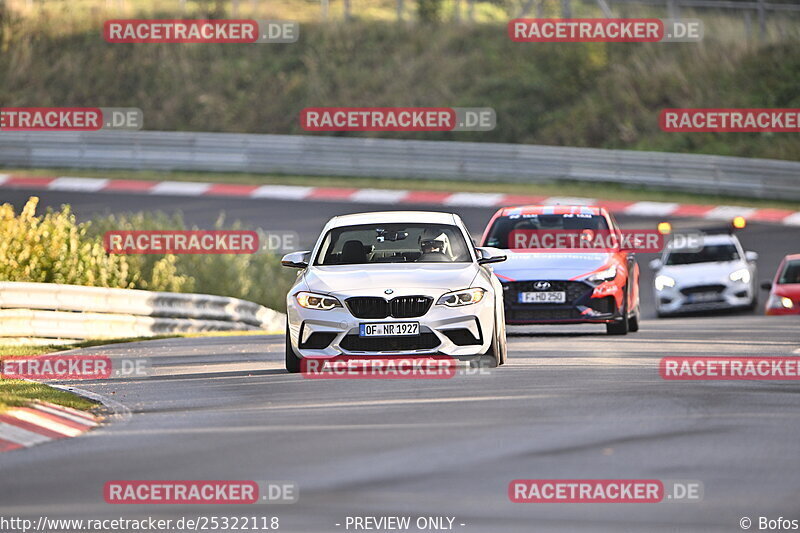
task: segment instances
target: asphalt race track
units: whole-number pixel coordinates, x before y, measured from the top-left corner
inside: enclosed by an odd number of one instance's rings
[[[116,402],[118,412],[109,424],[82,437],[0,455],[0,509],[5,516],[81,518],[278,515],[282,532],[344,532],[346,516],[454,516],[454,532],[545,532],[549,531],[668,532],[741,531],[740,518],[749,517],[756,532],[759,516],[800,518],[800,383],[788,381],[664,381],[657,366],[663,356],[790,356],[800,354],[800,331],[796,317],[772,317],[743,313],[658,320],[653,317],[649,255],[640,255],[644,320],[640,332],[623,337],[606,336],[603,326],[509,328],[509,365],[483,374],[461,374],[446,380],[312,380],[283,371],[283,336],[256,336],[158,340],[84,350],[118,357],[149,359],[153,374],[148,378],[70,384]],[[1,190],[0,201],[21,206],[30,194],[40,196],[43,206],[69,203],[82,220],[100,212],[180,209],[189,223],[209,227],[220,210],[256,228],[298,231],[303,245],[310,244],[327,218],[340,213],[395,208],[379,205],[326,202],[309,203],[225,198],[157,198],[149,196]],[[103,485],[109,480],[286,480],[298,483],[299,502],[289,505],[213,506],[110,505],[103,501]],[[518,478],[695,480],[703,483],[703,501],[644,504],[521,504],[509,502],[508,483]],[[759,280],[771,278],[782,255],[800,249],[799,228],[752,224],[739,234],[745,248],[759,252]],[[494,209],[454,207],[477,238]],[[658,219],[619,217],[624,228],[653,228]]]

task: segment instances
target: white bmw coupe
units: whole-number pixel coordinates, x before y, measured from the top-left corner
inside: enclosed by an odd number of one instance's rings
[[[442,354],[483,366],[498,366],[506,361],[506,337],[501,284],[488,265],[507,259],[502,251],[492,248],[476,248],[464,224],[457,215],[433,212],[372,212],[335,217],[326,224],[312,251],[294,252],[283,257],[282,265],[301,269],[287,297],[286,367],[289,372],[300,372],[302,358],[325,358],[341,355],[411,355]]]

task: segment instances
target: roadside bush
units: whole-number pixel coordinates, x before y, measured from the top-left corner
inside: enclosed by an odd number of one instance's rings
[[[0,263],[0,281],[41,282],[178,292],[193,292],[235,297],[253,301],[277,310],[285,310],[284,296],[295,276],[281,267],[278,256],[266,253],[234,255],[123,255],[107,254],[103,246],[102,237],[107,230],[188,230],[180,215],[169,216],[162,213],[137,213],[99,217],[91,221],[78,223],[69,206],[62,206],[60,211],[49,210],[40,216],[35,214],[38,198],[32,196],[18,215],[11,204],[0,205],[0,254],[7,259]],[[240,229],[240,224],[225,225],[224,217],[219,217],[213,229]]]

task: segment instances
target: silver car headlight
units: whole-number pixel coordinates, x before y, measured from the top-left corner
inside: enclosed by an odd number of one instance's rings
[[[307,309],[328,310],[338,307],[342,307],[342,305],[337,298],[328,295],[302,291],[295,294],[295,298],[300,306]]]
[[[441,296],[437,302],[437,305],[445,305],[449,307],[455,307],[473,304],[481,301],[486,291],[480,288],[471,288],[447,293]]]
[[[732,272],[729,276],[730,281],[737,281],[743,283],[749,283],[751,278],[750,272],[747,268],[743,268]]]
[[[663,275],[656,276],[654,283],[656,290],[660,291],[667,287],[674,287],[676,283],[674,279],[668,276],[661,274]]]

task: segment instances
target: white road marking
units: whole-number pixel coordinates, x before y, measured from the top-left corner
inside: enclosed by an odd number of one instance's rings
[[[654,216],[664,216],[669,215],[678,209],[679,204],[675,203],[655,202],[642,201],[633,204],[624,209],[624,214],[629,215]]]
[[[88,427],[93,427],[97,426],[97,422],[89,419],[85,417],[76,415],[42,405],[36,404],[31,405],[32,408],[49,414],[63,418]]]
[[[43,428],[66,436],[75,436],[80,435],[83,431],[52,420],[45,416],[33,412],[22,410],[11,410],[4,414],[10,417],[39,426]]]
[[[506,195],[498,193],[470,193],[463,192],[459,193],[455,193],[445,198],[442,205],[457,206],[477,206],[490,207],[498,205]]]
[[[37,433],[26,430],[8,423],[0,422],[0,438],[9,441],[17,443],[27,447],[37,444],[50,441],[51,438]]]
[[[150,194],[159,195],[169,195],[198,196],[204,194],[208,189],[212,187],[213,183],[189,182],[163,181],[158,183],[148,191]]]
[[[782,220],[782,223],[786,225],[799,225],[800,227],[800,212],[793,213],[795,214],[790,215]]]
[[[263,185],[248,195],[254,198],[270,198],[296,200],[301,200],[306,198],[314,189],[314,187],[302,186],[268,185]]]
[[[742,216],[747,218],[758,209],[754,208],[735,206],[721,205],[716,207],[703,215],[704,218],[713,219],[721,219],[725,220],[732,219],[737,216]]]
[[[59,177],[48,184],[48,189],[52,190],[73,191],[94,192],[104,189],[108,183],[109,179],[74,177]]]
[[[408,195],[408,191],[404,190],[370,189],[360,189],[350,196],[349,200],[354,202],[395,204],[400,202]]]

